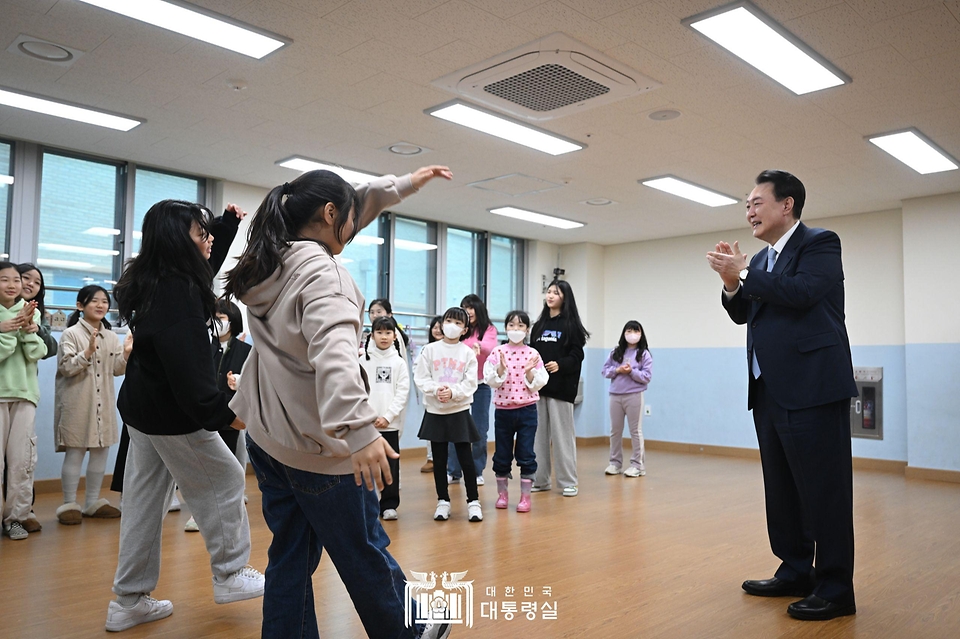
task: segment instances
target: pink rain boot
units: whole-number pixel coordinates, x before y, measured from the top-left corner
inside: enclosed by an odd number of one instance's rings
[[[533,483],[533,479],[521,479],[521,497],[517,506],[517,512],[529,512],[531,508],[531,491]]]
[[[506,509],[508,506],[508,477],[497,477],[496,480],[497,484],[498,498],[495,505],[497,509]]]

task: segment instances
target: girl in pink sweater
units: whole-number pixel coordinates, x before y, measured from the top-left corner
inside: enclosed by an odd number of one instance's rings
[[[534,450],[534,443],[538,420],[537,414],[538,390],[547,383],[549,376],[537,351],[525,343],[530,324],[529,316],[524,311],[514,310],[507,314],[505,326],[509,342],[494,348],[484,365],[484,380],[495,392],[494,399],[495,411],[494,416],[496,444],[493,462],[498,492],[497,508],[508,508],[508,481],[514,456],[521,471],[521,498],[517,506],[517,512],[530,512],[530,494],[537,465]]]

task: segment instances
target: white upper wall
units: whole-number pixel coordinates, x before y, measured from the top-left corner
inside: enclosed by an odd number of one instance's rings
[[[906,343],[960,343],[960,297],[955,279],[960,271],[960,192],[946,195],[903,201],[902,242],[903,254],[908,256],[904,270],[904,296]]]
[[[745,224],[744,229],[606,247],[604,288],[606,300],[604,322],[607,346],[612,346],[626,320],[637,319],[644,325],[653,347],[731,347],[744,345],[745,328],[731,323],[720,303],[721,285],[719,278],[708,266],[704,255],[720,241],[739,241],[741,251],[751,255],[766,245],[754,238]],[[837,232],[841,236],[845,275],[847,326],[853,345],[904,344],[903,277],[903,254],[901,248],[901,216],[898,210],[837,218],[819,219],[811,223]]]

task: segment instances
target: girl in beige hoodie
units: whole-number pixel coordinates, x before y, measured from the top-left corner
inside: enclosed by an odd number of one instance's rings
[[[447,637],[449,624],[406,627],[405,575],[387,550],[389,540],[379,521],[379,503],[372,489],[392,481],[387,459],[399,457],[374,427],[379,413],[368,403],[368,386],[357,359],[364,300],[349,272],[334,259],[359,230],[377,218],[383,209],[414,193],[434,177],[452,178],[447,167],[425,167],[404,177],[385,176],[355,190],[334,172],[314,170],[270,191],[258,210],[250,227],[247,246],[227,279],[227,293],[246,303],[254,349],[245,364],[238,391],[230,406],[246,424],[249,458],[258,478],[265,520],[274,535],[270,548],[263,607],[262,638],[300,636],[302,629],[317,626],[311,578],[323,549],[332,556],[369,637]]]

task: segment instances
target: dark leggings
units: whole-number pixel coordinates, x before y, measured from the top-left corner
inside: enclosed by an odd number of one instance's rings
[[[463,474],[463,480],[466,487],[467,502],[478,500],[478,492],[475,467],[472,455],[472,447],[470,442],[453,443]],[[434,460],[434,477],[438,499],[441,500],[450,501],[447,476],[448,442],[431,442]]]

